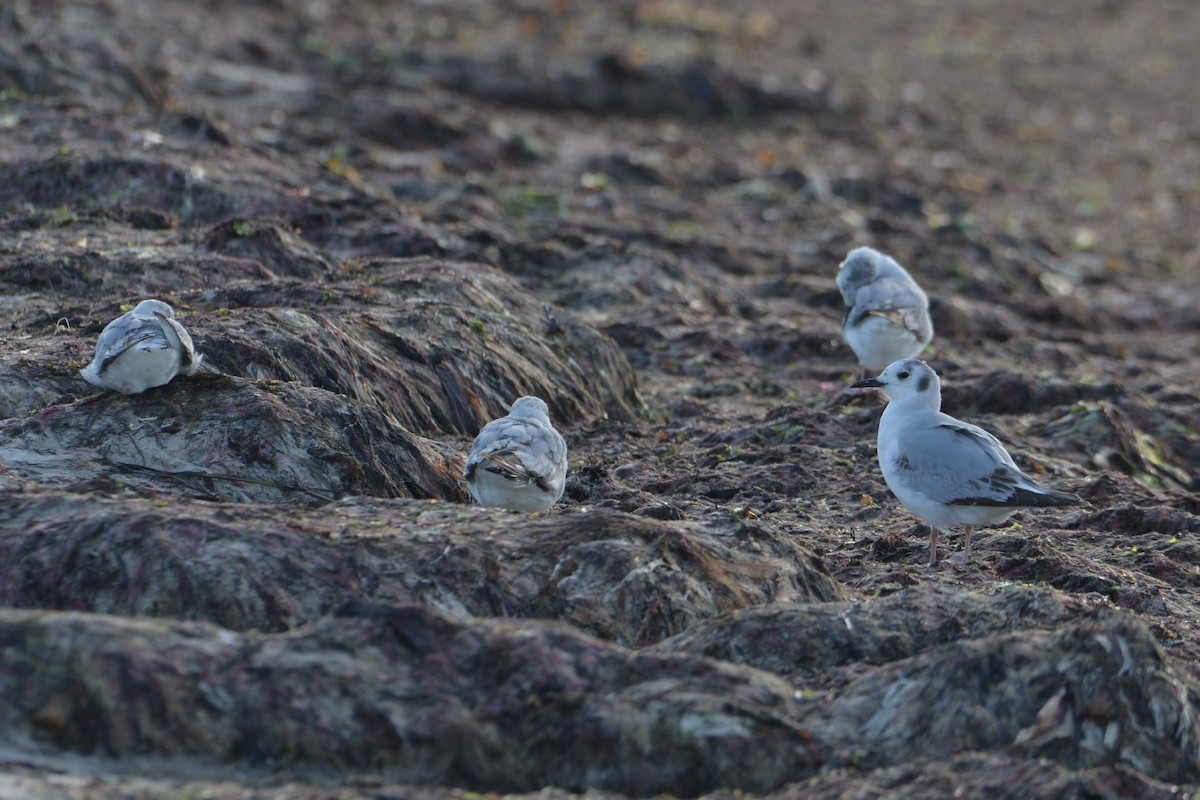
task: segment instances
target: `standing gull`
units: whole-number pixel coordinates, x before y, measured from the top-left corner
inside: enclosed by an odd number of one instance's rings
[[[956,564],[969,561],[971,536],[974,526],[998,523],[1019,508],[1076,505],[1079,499],[1066,494],[1042,489],[1019,469],[998,439],[982,429],[942,413],[940,386],[937,374],[921,360],[907,359],[892,363],[877,377],[855,382],[850,388],[879,388],[890,400],[881,416],[878,435],[878,459],[887,485],[906,508],[931,526],[930,564],[937,564],[938,530],[964,525],[966,534],[963,554],[950,560]]]
[[[148,299],[141,302],[132,310],[110,322],[103,330],[97,342],[94,360],[80,372],[81,376],[94,385],[127,394],[135,394],[167,383],[179,374],[193,375],[199,368],[204,357],[195,352],[191,337],[177,320],[171,305],[156,299]]]
[[[893,361],[917,356],[931,342],[933,330],[928,311],[928,298],[906,270],[893,259],[869,247],[859,247],[849,253],[840,266],[837,280],[845,305],[842,327],[845,338],[865,369],[881,370]]]
[[[524,396],[514,402],[508,415],[488,423],[474,440],[464,474],[471,495],[480,505],[495,506],[517,511],[540,511],[552,507],[563,495],[567,470],[567,451],[565,441],[550,423],[547,404],[538,397]]]

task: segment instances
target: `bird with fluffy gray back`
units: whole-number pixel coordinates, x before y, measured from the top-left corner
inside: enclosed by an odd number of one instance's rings
[[[928,309],[928,298],[905,269],[892,258],[869,247],[859,247],[849,253],[840,266],[837,281],[845,306],[842,327],[845,338],[864,368],[879,371],[896,360],[915,357],[924,350],[933,337],[933,328]]]
[[[106,325],[97,341],[94,359],[79,374],[92,385],[128,394],[135,394],[168,383],[179,374],[192,375],[200,368],[204,356],[196,353],[190,335],[176,319],[174,310],[168,303],[155,299],[148,299]]]
[[[930,564],[937,564],[938,530],[963,525],[966,534],[963,554],[950,560],[962,564],[970,559],[971,534],[975,526],[999,523],[1020,508],[1078,505],[1077,497],[1041,488],[1019,469],[997,438],[982,429],[941,412],[940,382],[935,371],[922,361],[907,358],[889,365],[879,376],[854,383],[851,388],[877,388],[890,398],[880,420],[878,435],[878,459],[886,484],[906,508],[931,526]]]
[[[508,415],[492,421],[481,430],[472,445],[464,474],[471,496],[482,505],[499,507],[517,511],[542,511],[554,505],[563,496],[567,471],[567,450],[565,441],[550,422],[547,404],[538,397],[524,396],[514,402]]]

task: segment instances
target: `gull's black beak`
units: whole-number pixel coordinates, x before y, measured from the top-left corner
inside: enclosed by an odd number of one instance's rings
[[[880,388],[887,385],[876,378],[863,379],[852,384],[848,388],[854,389],[871,388]]]

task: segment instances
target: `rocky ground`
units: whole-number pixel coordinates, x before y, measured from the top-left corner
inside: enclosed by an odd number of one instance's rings
[[[0,435],[0,795],[25,797],[426,798],[517,792],[545,797],[1184,797],[1200,792],[1200,500],[1200,250],[1191,238],[1200,220],[1200,16],[1188,2],[817,2],[427,3],[188,0],[17,1],[0,7]],[[881,398],[844,391],[861,374],[840,336],[836,265],[860,243],[894,254],[929,291],[937,336],[925,357],[942,374],[946,410],[995,431],[1040,483],[1079,495],[1080,507],[1016,514],[1009,524],[977,532],[969,565],[928,567],[928,534],[885,488],[873,452]],[[565,501],[545,514],[522,515],[471,506],[457,475],[477,428],[521,393],[542,395],[571,449]],[[171,301],[205,357],[205,371],[136,397],[96,391],[77,376],[105,323],[148,295]]]

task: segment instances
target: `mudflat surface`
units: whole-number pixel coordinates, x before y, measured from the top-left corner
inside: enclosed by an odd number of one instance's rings
[[[809,2],[443,3],[109,1],[7,4],[0,19],[0,792],[29,797],[477,797],[479,792],[539,792],[539,796],[955,797],[1175,797],[1200,784],[1200,313],[1200,13],[1188,2]],[[969,565],[928,567],[928,532],[887,491],[874,456],[881,398],[845,391],[861,374],[841,336],[837,263],[859,244],[896,256],[929,293],[936,337],[924,356],[943,378],[944,410],[994,431],[1040,483],[1081,497],[1079,507],[1025,512],[975,535]],[[533,517],[472,507],[457,474],[474,432],[520,393],[542,395],[571,450],[564,503]],[[78,377],[105,322],[149,295],[170,301],[207,361],[204,373],[131,398],[97,391]]]

